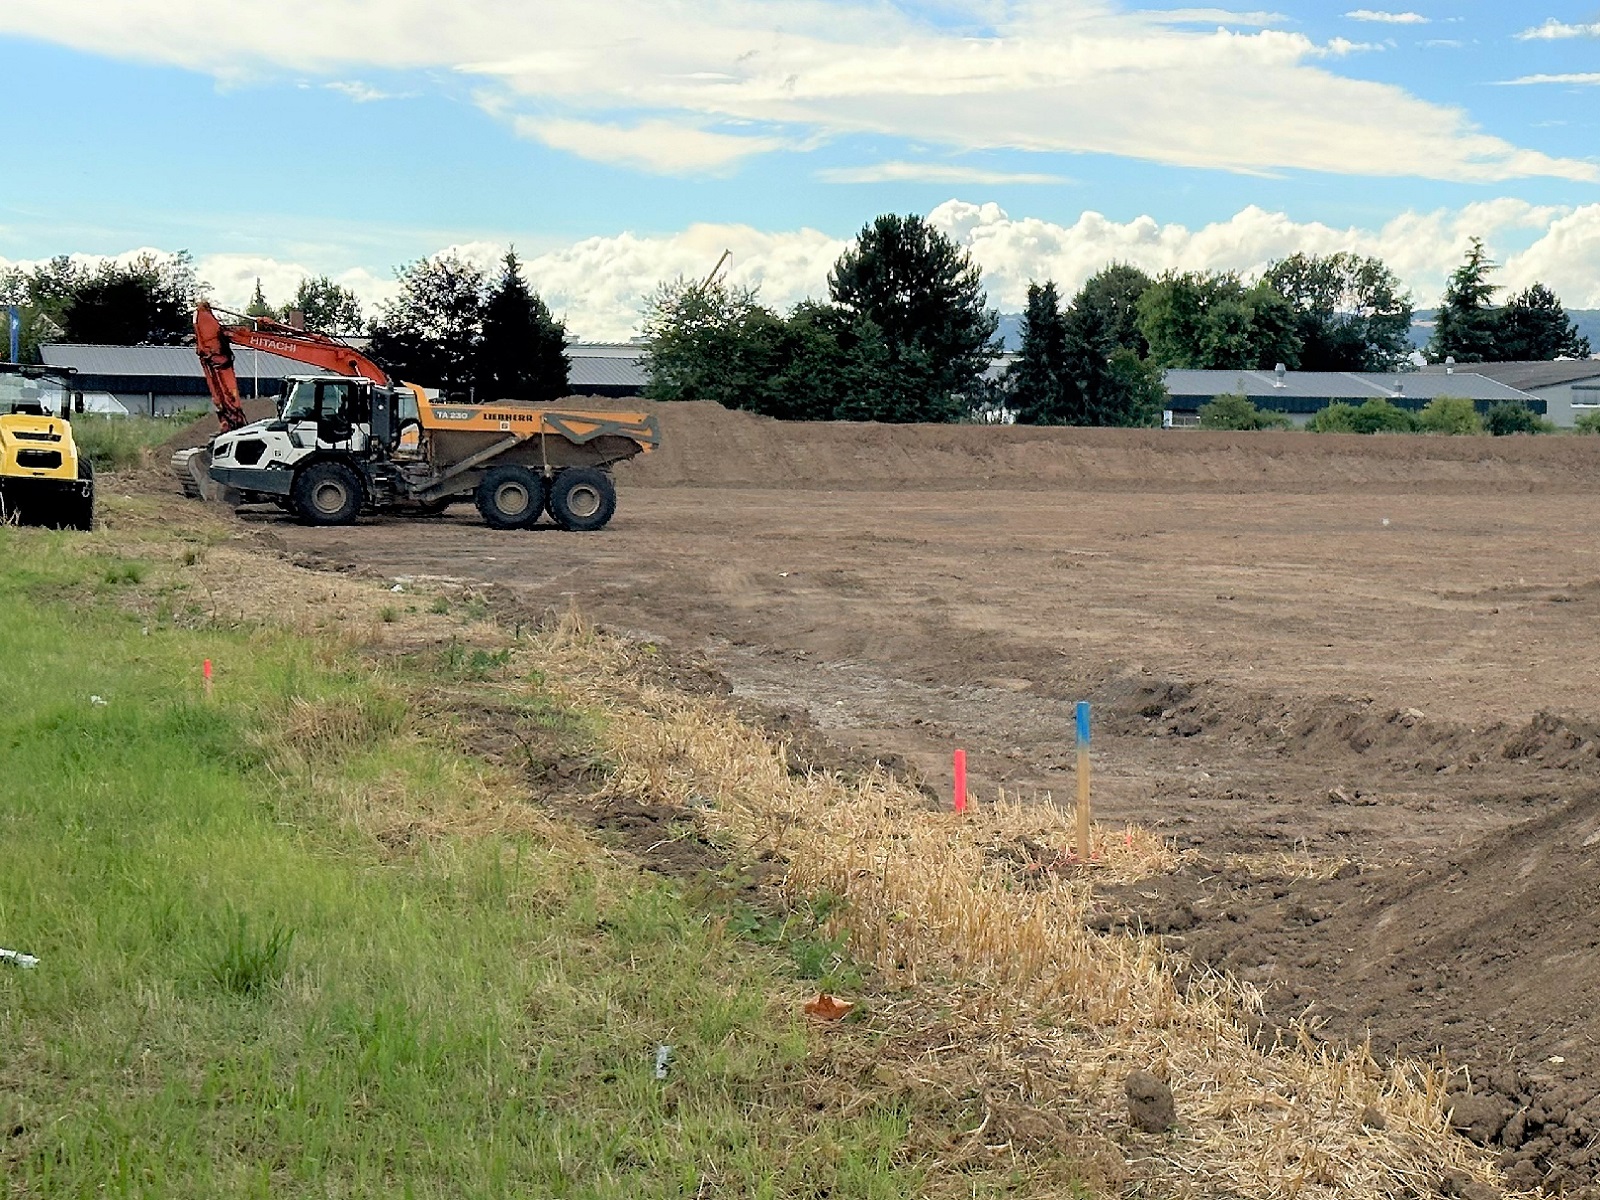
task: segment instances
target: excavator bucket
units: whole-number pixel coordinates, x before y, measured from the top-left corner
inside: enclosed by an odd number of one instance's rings
[[[240,498],[236,490],[214,480],[210,475],[211,454],[208,446],[177,451],[170,461],[171,468],[187,498],[229,504],[237,504]]]

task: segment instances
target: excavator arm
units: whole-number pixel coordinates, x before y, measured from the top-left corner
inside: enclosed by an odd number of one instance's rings
[[[327,373],[361,377],[387,387],[391,382],[383,368],[343,340],[330,335],[295,328],[264,318],[238,318],[239,323],[225,324],[210,305],[202,301],[197,308],[195,318],[196,349],[222,432],[228,432],[249,423],[242,406],[234,363],[234,347],[267,352],[312,366]]]

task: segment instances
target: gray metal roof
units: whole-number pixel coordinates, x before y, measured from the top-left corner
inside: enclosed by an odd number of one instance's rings
[[[42,359],[52,367],[73,367],[81,374],[128,377],[133,376],[202,378],[200,363],[192,346],[126,346],[50,343],[42,346]],[[576,391],[586,387],[634,387],[642,389],[648,379],[643,360],[646,347],[635,343],[572,343],[567,349],[570,367],[570,384]],[[235,371],[242,377],[278,378],[316,373],[312,366],[258,350],[235,349]]]
[[[71,366],[81,374],[104,376],[134,376],[203,378],[203,373],[194,346],[126,346],[60,343],[47,343],[40,348],[45,364],[56,367]],[[257,375],[272,378],[315,373],[307,364],[260,351],[237,349],[235,353],[235,372],[242,377]]]
[[[1485,362],[1456,365],[1453,369],[1456,375],[1466,372],[1478,374],[1511,387],[1526,390],[1563,385],[1581,380],[1600,378],[1600,359],[1581,360]],[[1446,374],[1450,369],[1441,364],[1431,364],[1422,368],[1420,373],[1434,375]]]
[[[577,393],[588,387],[643,388],[649,379],[644,363],[645,346],[631,343],[571,343],[567,348],[569,367],[569,387]]]
[[[1463,372],[1460,368],[1452,375],[1417,372],[1391,373],[1286,372],[1281,377],[1270,371],[1239,371],[1171,369],[1164,372],[1164,382],[1171,397],[1210,397],[1226,394],[1243,394],[1253,399],[1270,398],[1342,401],[1358,403],[1371,398],[1397,399],[1403,397],[1427,400],[1443,395],[1490,401],[1532,399],[1523,392],[1479,374]]]

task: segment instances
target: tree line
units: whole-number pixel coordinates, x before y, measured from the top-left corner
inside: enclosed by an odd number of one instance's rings
[[[444,392],[545,401],[567,394],[566,328],[528,286],[513,248],[494,276],[450,253],[426,258],[399,268],[399,293],[369,322],[355,293],[324,275],[301,280],[294,295],[279,305],[270,302],[258,279],[245,315],[285,322],[297,313],[307,328],[344,337],[370,337],[370,353],[397,376]],[[180,345],[193,340],[195,306],[210,289],[197,275],[191,254],[182,251],[170,256],[141,255],[125,263],[110,261],[89,267],[62,255],[30,268],[0,271],[0,304],[17,304],[22,316],[20,350],[24,361],[39,362],[41,345],[49,341],[117,345]]]
[[[648,396],[664,400],[703,399],[784,419],[856,419],[886,421],[1014,420],[1031,424],[1140,425],[1155,423],[1166,400],[1161,371],[1168,368],[1390,371],[1408,365],[1413,304],[1394,273],[1375,256],[1297,254],[1271,264],[1257,280],[1229,272],[1168,272],[1155,277],[1127,264],[1110,264],[1064,302],[1054,280],[1030,283],[1017,355],[1001,373],[999,323],[970,254],[917,215],[884,214],[865,225],[829,271],[827,300],[805,300],[782,314],[760,303],[756,291],[712,278],[663,284],[644,303]],[[567,394],[566,327],[528,285],[513,248],[493,274],[449,252],[400,267],[398,293],[367,323],[357,296],[326,276],[302,280],[294,296],[275,306],[257,284],[248,315],[284,320],[298,310],[309,328],[370,339],[370,351],[399,377],[451,393],[544,400]],[[187,252],[86,266],[61,255],[32,269],[0,272],[0,301],[23,306],[23,356],[36,360],[43,341],[179,345],[191,336],[193,305],[207,290]],[[1426,355],[1460,362],[1588,356],[1590,349],[1551,290],[1539,282],[1497,304],[1496,266],[1476,238],[1446,287]]]
[[[1297,254],[1273,263],[1254,281],[1232,272],[1169,272],[1153,277],[1128,264],[1112,264],[1092,277],[1065,303],[1054,280],[1030,283],[1015,359],[999,374],[998,314],[988,308],[979,270],[966,252],[918,217],[889,214],[868,223],[828,274],[828,301],[805,300],[783,315],[759,303],[756,292],[712,279],[663,284],[645,306],[650,396],[661,400],[702,399],[781,418],[928,421],[1009,419],[1030,424],[1145,425],[1157,422],[1166,399],[1161,371],[1175,368],[1382,372],[1409,367],[1413,301],[1391,269],[1378,258],[1345,252],[1324,256]],[[1435,362],[1586,357],[1591,351],[1551,290],[1538,282],[1497,306],[1492,264],[1476,239],[1445,293],[1426,355]]]

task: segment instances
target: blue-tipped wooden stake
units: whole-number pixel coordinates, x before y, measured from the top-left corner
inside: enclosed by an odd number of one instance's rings
[[[1077,790],[1077,822],[1078,858],[1086,864],[1091,858],[1090,807],[1090,706],[1088,702],[1079,701],[1076,706]]]

